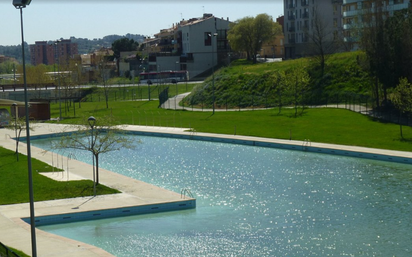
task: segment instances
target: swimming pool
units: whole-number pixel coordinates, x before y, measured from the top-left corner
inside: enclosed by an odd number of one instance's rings
[[[197,199],[197,208],[193,210],[90,221],[40,227],[43,230],[98,246],[117,256],[356,256],[407,256],[411,255],[410,239],[412,235],[411,198],[412,178],[409,165],[304,152],[228,144],[142,136],[129,136],[133,139],[140,139],[142,143],[134,150],[127,149],[101,157],[101,167],[177,192],[186,187],[190,188]],[[51,139],[31,141],[33,145],[46,148]],[[76,159],[90,162],[89,158],[82,159],[84,155],[77,155]]]

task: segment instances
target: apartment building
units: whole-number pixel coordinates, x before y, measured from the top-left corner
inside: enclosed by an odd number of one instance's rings
[[[204,14],[203,17],[180,21],[168,29],[161,30],[154,38],[148,39],[143,43],[144,47],[142,52],[144,56],[148,56],[148,71],[187,70],[191,79],[211,69],[219,63],[229,58],[230,47],[227,38],[227,33],[229,29],[229,19],[218,18],[210,14]]]
[[[342,0],[284,0],[284,25],[285,47],[285,59],[297,58],[314,54],[313,37],[314,39],[316,33],[322,33],[325,41],[330,41],[328,42],[339,40],[342,34]],[[315,29],[321,25],[324,31],[320,32]]]
[[[30,45],[30,52],[31,64],[36,65],[41,64],[52,65],[56,63],[63,64],[69,64],[69,59],[78,54],[78,48],[77,43],[72,43],[71,40],[59,40],[57,41],[53,41],[49,42],[45,41],[36,41],[35,44]]]
[[[365,26],[369,26],[372,17],[374,19],[376,15],[380,15],[384,18],[388,17],[393,16],[394,12],[404,9],[409,8],[410,4],[410,0],[343,0],[343,28],[344,40],[350,45],[351,49],[355,50],[359,47],[358,43],[359,39],[357,36],[358,34],[356,30]]]

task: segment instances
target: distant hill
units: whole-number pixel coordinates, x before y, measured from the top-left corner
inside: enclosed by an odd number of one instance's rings
[[[92,40],[85,38],[80,38],[70,37],[71,41],[78,44],[78,48],[79,54],[85,54],[90,53],[102,47],[111,47],[112,43],[117,40],[125,37],[131,39],[132,39],[140,43],[144,41],[144,37],[143,35],[135,34],[127,34],[123,36],[115,35],[109,35],[104,37],[100,39],[92,39]]]
[[[109,35],[102,38],[97,39],[93,39],[70,37],[71,41],[78,44],[78,48],[79,54],[85,54],[90,53],[102,47],[111,47],[111,45],[114,41],[125,37],[136,41],[140,43],[144,41],[144,36],[137,34],[132,34],[128,33],[128,34],[122,36],[118,35]],[[0,46],[0,55],[3,55],[17,59],[20,63],[22,60],[21,45],[9,46]],[[27,44],[25,45],[26,61],[28,64],[30,61],[30,55]],[[48,41],[51,43],[54,41]]]

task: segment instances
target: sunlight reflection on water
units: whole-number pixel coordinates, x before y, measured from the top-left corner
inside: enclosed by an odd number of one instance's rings
[[[140,136],[129,136],[142,141],[134,150],[127,149],[101,156],[100,167],[177,192],[184,188],[190,188],[197,199],[197,208],[193,210],[82,222],[41,227],[43,230],[98,246],[118,256],[314,256],[407,256],[411,254],[410,241],[412,237],[411,198],[411,173],[407,165],[303,152],[227,144]],[[33,145],[46,148],[51,139],[43,140],[33,140]],[[90,159],[80,154],[77,159],[90,163]]]

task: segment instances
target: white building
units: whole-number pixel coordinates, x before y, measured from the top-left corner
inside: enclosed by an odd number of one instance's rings
[[[284,21],[285,49],[285,59],[304,57],[302,56],[310,56],[312,53],[311,48],[312,38],[315,32],[316,22],[321,22],[325,29],[324,34],[327,38],[328,41],[338,40],[341,34],[342,26],[342,0],[284,0],[284,12],[285,16]],[[316,14],[319,18],[316,19]]]
[[[395,12],[401,10],[409,8],[410,4],[410,0],[343,0],[343,22],[344,38],[345,42],[351,44],[351,48],[355,50],[358,49],[359,38],[357,38],[357,34],[356,29],[372,25],[367,23],[369,23],[371,18],[374,19],[376,15],[380,15],[384,18],[388,17],[393,16]]]
[[[185,70],[189,71],[189,77],[194,78],[210,70],[226,57],[229,52],[229,46],[227,38],[227,33],[229,29],[229,20],[215,17],[210,14],[204,14],[202,18],[196,18],[181,21],[169,29],[165,29],[156,34],[154,39],[150,39],[143,43],[146,46],[143,52],[149,56],[148,71]]]

